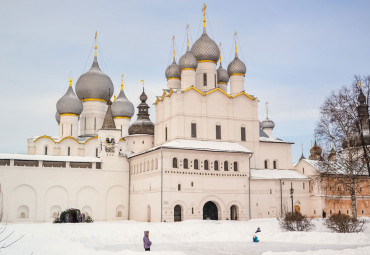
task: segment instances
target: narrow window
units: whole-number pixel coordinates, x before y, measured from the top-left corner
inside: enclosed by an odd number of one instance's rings
[[[330,210],[329,213],[332,214],[332,210]]]
[[[94,132],[96,129],[96,116],[94,119]]]
[[[177,158],[173,158],[173,168],[178,168],[178,165]]]
[[[303,189],[305,189],[305,183],[303,183]]]
[[[188,159],[184,159],[184,169],[188,169]]]
[[[192,138],[196,138],[197,137],[196,132],[196,123],[191,123],[191,136]]]
[[[165,127],[165,140],[166,142],[168,138],[167,133],[167,127]]]
[[[245,127],[241,127],[241,141],[246,141],[246,132]]]
[[[205,170],[209,170],[209,165],[208,160],[205,160],[204,163],[204,168]]]
[[[207,86],[207,74],[205,73],[203,73],[203,85],[206,86]]]
[[[340,191],[341,190],[339,185],[338,184],[337,191]]]
[[[341,214],[341,210],[339,208],[338,213]]]
[[[224,163],[224,171],[228,171],[228,163],[226,160]]]
[[[62,123],[62,136],[63,138],[64,125]]]
[[[178,184],[178,191],[181,191],[181,184]]]
[[[316,210],[314,210],[314,214],[316,214]]]
[[[236,162],[234,162],[234,171],[238,171],[238,163]]]
[[[192,206],[192,214],[194,214],[194,208]]]
[[[84,130],[86,133],[86,120],[88,119],[84,118]]]
[[[347,210],[347,214],[349,214],[349,210]]]
[[[362,214],[364,214],[364,210],[361,210]]]
[[[269,168],[268,167],[268,161],[266,160],[265,159],[264,164],[265,169]]]
[[[73,134],[72,133],[73,125],[71,123],[71,128],[70,133],[71,137]]]
[[[197,169],[198,171],[199,167],[199,163],[197,159],[195,159],[194,162],[194,169]]]
[[[303,175],[305,172],[304,167],[303,169]]]
[[[98,148],[96,148],[96,157],[98,157]]]
[[[273,169],[276,169],[277,167],[277,161],[275,159],[273,162]]]
[[[68,152],[67,151],[68,155],[69,157],[70,155],[70,147],[67,148]]]
[[[221,126],[220,125],[216,125],[216,139],[221,139]]]
[[[270,194],[272,194],[272,190],[270,188],[269,192],[270,190]]]
[[[214,161],[214,170],[219,170],[219,165],[218,161]]]
[[[47,155],[48,155],[48,147],[46,145],[44,149],[44,154]]]
[[[217,81],[216,74],[214,75],[215,79],[215,84],[214,82],[216,88],[217,86]]]
[[[158,169],[158,159],[156,159],[156,169]]]
[[[191,181],[191,187],[195,186],[194,185],[193,181],[192,183]]]

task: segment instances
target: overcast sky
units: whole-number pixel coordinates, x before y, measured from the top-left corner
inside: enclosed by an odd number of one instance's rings
[[[98,56],[101,69],[110,76],[118,93],[122,72],[125,76],[125,88],[127,97],[137,106],[141,89],[140,80],[145,80],[153,120],[155,95],[161,95],[161,89],[166,87],[165,70],[171,61],[172,34],[176,36],[177,60],[186,50],[186,24],[190,24],[191,44],[201,35],[202,1],[138,1],[68,1],[35,1],[0,0],[0,110],[1,114],[0,153],[27,153],[27,137],[38,135],[57,135],[58,129],[54,116],[56,111],[55,104],[67,89],[69,76],[73,78],[73,86],[81,74],[88,70],[92,62],[94,35],[98,30]],[[355,74],[370,75],[370,29],[370,1],[277,1],[207,1],[207,32],[217,43],[221,41],[224,67],[233,59],[233,32],[238,30],[240,58],[246,63],[247,71],[245,82],[246,92],[256,96],[260,100],[259,115],[262,121],[265,117],[265,102],[269,100],[269,116],[276,124],[274,136],[293,142],[293,160],[297,161],[301,152],[301,143],[307,158],[311,146],[315,125],[319,117],[319,107],[331,91],[351,83]]]

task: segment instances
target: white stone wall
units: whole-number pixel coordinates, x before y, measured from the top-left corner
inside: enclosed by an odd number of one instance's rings
[[[217,78],[216,63],[212,62],[198,62],[198,66],[196,70],[196,80],[195,87],[201,91],[208,91],[217,87]],[[203,74],[206,73],[207,83],[205,87],[204,83],[204,78]]]
[[[107,108],[107,103],[104,101],[99,101],[96,100],[92,101],[83,101],[83,111],[80,116],[80,135],[85,136],[96,136],[98,132],[101,128],[103,124],[104,118],[106,114]]]

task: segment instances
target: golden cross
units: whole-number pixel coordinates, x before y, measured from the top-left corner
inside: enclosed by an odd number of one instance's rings
[[[144,86],[144,80],[141,80],[142,84],[143,82],[143,88]]]
[[[265,105],[266,103],[266,115],[268,119],[268,104],[270,104],[266,101]]]
[[[124,75],[122,73],[121,78],[122,78],[121,85],[121,90],[123,90],[123,79]]]
[[[174,34],[172,39],[173,41],[173,58],[175,58],[175,37]]]
[[[204,4],[202,9],[204,18],[203,23],[204,21],[204,26],[205,28],[206,18],[205,20],[206,11],[206,7],[207,7],[205,3]]]
[[[94,46],[95,50],[95,58],[97,55],[97,32],[96,30],[95,37],[95,48]]]
[[[237,31],[234,32],[235,42],[235,51],[237,54]]]
[[[361,88],[362,88],[362,84],[360,80],[358,83],[360,87]]]
[[[186,27],[187,35],[187,48],[189,48],[189,25],[188,23]]]
[[[220,41],[219,45],[220,53],[220,64],[222,62],[221,55],[221,49],[222,43]]]

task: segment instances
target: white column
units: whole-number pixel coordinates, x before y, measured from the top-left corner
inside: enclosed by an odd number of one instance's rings
[[[203,92],[208,91],[217,87],[217,79],[216,62],[210,61],[205,61],[207,62],[200,61],[202,62],[198,62],[198,67],[196,71],[196,88]],[[204,74],[206,74],[206,86],[204,83]]]
[[[196,74],[195,69],[188,68],[181,70],[181,89],[184,90],[192,86],[195,86],[195,80]]]
[[[59,137],[69,137],[67,136],[76,137],[74,138],[78,137],[78,115],[74,114],[60,114],[59,134]]]
[[[231,75],[230,80],[230,94],[233,95],[237,94],[245,90],[244,87],[244,81],[245,77],[242,75]]]

